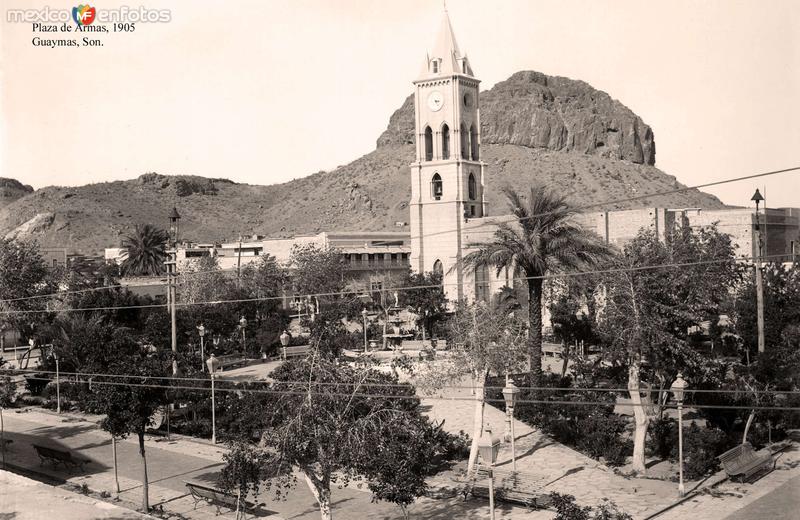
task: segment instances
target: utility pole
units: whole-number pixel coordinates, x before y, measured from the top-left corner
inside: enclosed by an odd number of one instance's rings
[[[241,266],[242,246],[242,240],[243,240],[241,235],[239,235],[239,242],[237,260],[237,287],[241,287]]]
[[[762,271],[762,246],[763,242],[760,224],[760,218],[759,205],[764,199],[757,188],[751,200],[756,203],[756,212],[755,216],[756,220],[754,233],[757,241],[757,257],[755,263],[757,302],[758,354],[765,352],[764,319],[764,301]]]
[[[173,376],[176,376],[178,371],[177,362],[177,339],[176,316],[176,293],[175,280],[177,272],[177,248],[180,216],[174,206],[170,218],[170,229],[171,247],[168,252],[170,258],[168,262],[168,269],[170,274],[168,277],[169,282],[168,287],[170,308],[171,326],[171,347],[173,354]]]

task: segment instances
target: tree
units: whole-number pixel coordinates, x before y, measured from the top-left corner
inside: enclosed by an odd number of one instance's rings
[[[553,328],[553,333],[557,340],[561,341],[562,347],[562,365],[561,376],[565,377],[568,366],[571,346],[580,342],[592,341],[593,335],[593,326],[592,319],[584,310],[580,296],[573,291],[568,290],[562,291],[548,307],[551,317],[551,321]]]
[[[143,487],[142,508],[144,512],[149,512],[149,487],[144,438],[146,428],[152,424],[152,417],[159,408],[168,402],[165,379],[171,372],[171,360],[150,352],[140,346],[129,336],[121,335],[118,342],[115,359],[111,360],[103,372],[110,375],[95,378],[90,396],[89,409],[95,413],[106,415],[99,425],[115,438],[124,438],[132,434],[138,437],[139,451],[142,462],[142,483]],[[121,380],[120,375],[132,376]]]
[[[0,320],[8,323],[21,333],[26,328],[38,321],[46,321],[46,315],[35,313],[26,313],[26,311],[38,311],[46,309],[50,298],[40,297],[54,292],[58,287],[56,275],[48,270],[39,252],[38,245],[34,242],[7,239],[0,237],[0,312]],[[22,311],[16,315],[14,311]]]
[[[259,423],[263,432],[259,445],[270,460],[264,466],[266,477],[272,477],[280,490],[295,484],[292,470],[300,473],[318,502],[322,520],[332,519],[331,502],[331,484],[345,485],[350,480],[364,476],[379,478],[384,474],[378,468],[378,459],[382,454],[397,448],[401,430],[413,436],[425,434],[412,428],[425,423],[420,414],[419,403],[411,386],[399,384],[396,378],[366,366],[352,367],[316,356],[289,361],[273,372],[274,382],[271,395],[247,394],[243,399],[242,409],[247,409],[253,419],[250,423]],[[381,497],[407,501],[407,496],[399,497],[387,492]],[[254,424],[243,424],[242,434],[248,435]],[[409,492],[419,491],[420,487],[412,487]]]
[[[663,242],[651,231],[643,230],[625,246],[623,253],[613,261],[610,272],[601,278],[605,292],[604,305],[598,320],[604,343],[609,347],[605,355],[627,366],[627,387],[632,403],[635,423],[633,469],[645,474],[645,441],[650,418],[648,412],[649,385],[643,385],[642,379],[657,379],[659,386],[659,403],[666,400],[668,387],[680,369],[696,383],[708,379],[715,367],[703,359],[688,343],[689,329],[709,320],[717,319],[740,275],[730,237],[712,228],[695,231],[688,228],[675,229]],[[677,263],[680,267],[661,267]]]
[[[563,272],[591,267],[610,257],[612,251],[598,236],[586,231],[574,222],[575,211],[571,209],[564,196],[559,195],[542,185],[533,185],[527,203],[522,196],[510,188],[503,189],[515,221],[499,223],[491,241],[486,243],[473,243],[466,247],[475,250],[464,257],[463,266],[470,271],[484,267],[495,267],[498,276],[504,268],[514,272],[515,278],[524,278],[528,288],[529,332],[528,344],[530,365],[533,376],[533,383],[537,386],[541,382],[542,336],[542,297],[543,277],[554,272]]]
[[[165,272],[166,246],[169,236],[167,232],[150,224],[138,225],[137,223],[132,234],[126,236],[122,238],[123,260],[121,266],[121,270],[124,275],[140,276],[145,275],[157,275]]]
[[[468,467],[471,471],[477,460],[478,450],[477,443],[483,431],[485,402],[485,387],[487,378],[491,373],[508,375],[522,368],[525,362],[527,349],[525,343],[526,329],[521,321],[512,315],[502,313],[493,308],[482,303],[459,307],[449,321],[448,344],[454,345],[449,350],[449,356],[444,360],[428,367],[419,377],[420,385],[429,390],[440,388],[446,384],[459,381],[466,375],[470,375],[475,382],[475,405],[473,435]]]
[[[800,323],[800,266],[786,267],[780,264],[768,264],[764,269],[764,294],[765,336],[766,350],[780,345],[783,333],[786,328]],[[733,316],[736,332],[741,338],[749,354],[754,355],[757,351],[757,322],[755,281],[753,273],[749,272],[737,293]]]
[[[345,286],[345,269],[341,254],[338,250],[331,248],[322,248],[314,244],[306,244],[302,245],[295,245],[292,249],[289,264],[295,293],[304,295],[311,294],[337,293],[342,291]],[[336,295],[319,297],[320,301],[327,301],[336,300]]]
[[[404,303],[418,314],[417,323],[426,330],[429,337],[434,337],[436,333],[436,325],[443,322],[447,316],[447,300],[442,287],[442,273],[435,272],[421,273],[413,273],[409,272],[404,286],[409,288],[402,291],[401,299]]]
[[[237,498],[236,507],[236,519],[245,518],[245,505],[248,495],[258,496],[262,483],[266,478],[265,468],[269,465],[269,456],[265,451],[249,443],[237,439],[229,443],[228,452],[223,455],[224,466],[220,472],[218,482],[220,488],[226,491],[236,493]]]

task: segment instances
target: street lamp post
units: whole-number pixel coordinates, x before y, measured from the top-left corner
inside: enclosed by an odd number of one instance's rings
[[[246,353],[246,331],[247,321],[245,317],[243,316],[242,315],[239,321],[240,327],[242,331],[242,345],[243,353]]]
[[[368,352],[367,331],[367,327],[368,311],[364,307],[361,313],[361,314],[363,318],[363,324],[364,346],[364,352],[366,353]]]
[[[53,354],[54,358],[56,367],[56,380],[57,402],[57,413],[59,414],[61,413],[60,398],[60,384],[59,363],[59,359],[57,354],[54,349]]]
[[[510,436],[512,452],[512,471],[516,472],[515,442],[514,423],[514,407],[520,390],[513,382],[513,380],[509,380],[502,391],[506,405],[507,413],[507,419],[510,423]]]
[[[212,444],[216,444],[216,432],[215,409],[215,374],[221,363],[215,356],[213,351],[206,363],[208,367],[211,379],[212,421]]]
[[[173,354],[173,377],[177,374],[178,369],[177,360],[177,336],[176,313],[176,297],[177,293],[175,284],[177,272],[177,247],[179,232],[179,225],[180,215],[174,206],[169,218],[170,222],[170,232],[171,246],[169,249],[170,258],[167,263],[168,267],[168,287],[170,307],[171,331],[171,346]]]
[[[204,349],[204,337],[206,329],[201,322],[197,328],[200,339],[201,360],[205,360]],[[205,370],[205,365],[201,362],[201,371],[204,372]]]
[[[681,373],[678,374],[670,389],[677,403],[678,419],[679,460],[679,494],[682,498],[685,494],[683,475],[683,447],[682,408],[685,390],[688,386],[688,384],[683,378]]]
[[[764,304],[762,270],[762,249],[763,245],[762,232],[760,225],[760,218],[759,205],[764,199],[757,188],[751,199],[756,205],[756,218],[755,231],[757,242],[757,256],[755,264],[756,274],[757,308],[758,348],[758,353],[763,353],[765,349],[764,324]]]
[[[279,337],[282,348],[282,357],[284,361],[287,360],[287,348],[290,341],[290,336],[285,329]]]
[[[500,445],[500,441],[493,436],[490,429],[486,429],[479,439],[478,444],[479,453],[483,461],[487,464],[489,473],[489,496],[490,520],[495,520],[494,507],[493,466],[496,460]]]

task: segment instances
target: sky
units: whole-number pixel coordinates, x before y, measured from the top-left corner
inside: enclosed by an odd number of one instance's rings
[[[134,32],[101,35],[34,33],[30,23],[9,23],[6,9],[72,8],[73,4],[56,0],[2,0],[1,115],[0,176],[12,177],[32,186],[73,185],[134,178],[145,172],[223,177],[251,184],[277,184],[345,164],[373,150],[390,117],[408,95],[438,29],[444,6],[437,0],[400,0],[106,1],[95,6],[102,10],[125,4],[171,11],[168,23],[138,23]],[[768,1],[512,0],[448,0],[447,7],[458,42],[485,89],[523,69],[583,80],[621,101],[653,128],[657,147],[656,166],[688,186],[800,165],[800,1]],[[766,188],[768,206],[800,206],[800,171],[707,189],[731,205],[747,205],[755,187]],[[43,39],[95,37],[103,41],[103,47],[38,47],[31,44],[34,35]]]

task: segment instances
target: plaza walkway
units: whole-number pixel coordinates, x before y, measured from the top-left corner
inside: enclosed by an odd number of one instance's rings
[[[581,505],[596,505],[608,498],[636,519],[645,519],[664,511],[657,518],[674,519],[696,518],[706,520],[721,519],[741,509],[778,488],[790,479],[800,476],[800,451],[795,443],[779,457],[776,471],[753,484],[720,483],[726,478],[721,472],[702,481],[685,483],[687,491],[708,490],[665,512],[678,501],[677,483],[656,479],[624,477],[596,461],[551,439],[520,421],[515,421],[517,464],[518,471],[544,478],[549,484],[544,487],[543,492],[555,491],[573,495]],[[426,414],[436,421],[445,421],[444,428],[453,434],[462,430],[472,436],[474,406],[468,377],[457,385],[465,388],[447,390],[423,399]],[[505,413],[492,406],[485,407],[485,424],[498,436],[502,436],[505,423]],[[511,443],[503,443],[498,458],[498,467],[511,468]],[[789,493],[783,493],[782,503],[787,503],[793,496]],[[731,520],[742,520],[757,516],[732,516]],[[795,487],[786,489],[797,489],[797,481],[793,480]]]

